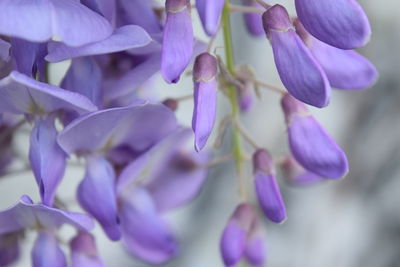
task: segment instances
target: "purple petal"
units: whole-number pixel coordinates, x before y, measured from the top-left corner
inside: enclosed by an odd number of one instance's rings
[[[197,0],[196,3],[196,7],[200,17],[203,27],[205,31],[208,36],[214,36],[217,32],[219,26],[223,8],[224,6],[224,0]]]
[[[309,48],[315,58],[320,64],[326,74],[331,85],[336,88],[350,90],[355,90],[368,88],[377,80],[378,74],[376,68],[364,57],[355,51],[343,50],[326,44],[313,37],[308,33],[300,22],[296,19],[295,24],[297,33],[301,36],[303,40]]]
[[[101,70],[94,59],[90,57],[84,57],[72,60],[72,63],[61,84],[62,88],[78,93],[85,96],[97,106],[100,107],[102,106],[102,94],[101,87],[102,75]]]
[[[250,34],[256,37],[265,36],[265,33],[262,22],[262,15],[258,13],[251,12],[249,13],[244,13],[244,17],[245,23],[247,29]],[[248,6],[260,8],[264,8],[261,5],[254,0],[242,0],[243,3]]]
[[[89,233],[85,232],[80,232],[70,241],[71,255],[71,267],[103,267],[105,266],[103,262],[99,256],[97,250],[94,236]]]
[[[56,267],[66,267],[67,265],[66,259],[64,254],[59,245],[57,240],[53,233],[45,231],[40,231],[38,236],[34,244],[32,251],[32,267],[45,267],[49,266]]]
[[[79,185],[77,194],[80,205],[89,213],[98,220],[109,238],[112,240],[119,240],[121,235],[119,227],[115,189],[115,176],[114,169],[108,161],[99,156],[97,157],[94,156],[87,159],[87,163],[85,176],[83,180]]]
[[[306,170],[293,158],[288,156],[282,164],[282,168],[285,174],[285,180],[290,184],[296,186],[307,186],[315,184],[327,180],[322,177],[321,176]]]
[[[282,100],[282,105],[284,109],[288,127],[288,133],[290,149],[294,157],[305,169],[323,177],[331,178],[333,179],[343,177],[348,171],[348,164],[346,156],[342,149],[334,141],[317,121],[309,114],[302,112],[292,112],[296,109],[288,110],[287,107],[303,105],[289,95],[286,95]]]
[[[245,253],[247,260],[252,266],[260,266],[258,267],[264,266],[265,260],[266,262],[265,247],[264,240],[259,236],[251,236],[247,243]]]
[[[58,62],[66,59],[84,56],[105,54],[112,53],[145,46],[151,42],[151,38],[144,29],[136,25],[127,25],[120,28],[116,29],[112,35],[105,39],[100,41],[77,47],[72,47],[62,43],[53,42],[49,43],[49,53],[46,57],[46,60],[53,62]]]
[[[47,53],[47,43],[35,43],[24,40],[23,39],[13,38],[11,42],[12,46],[12,54],[14,59],[15,65],[17,71],[24,74],[28,76],[35,77],[37,72],[38,72],[42,80],[44,80],[45,72],[45,63],[44,58]]]
[[[55,121],[54,117],[47,117],[49,118],[37,120],[31,133],[30,140],[29,158],[32,169],[36,179],[36,181],[40,188],[40,194],[43,204],[50,206],[52,206],[56,192],[56,190],[64,175],[66,164],[66,154],[60,147],[57,142],[57,135],[58,133],[54,125]]]
[[[105,87],[107,88],[104,92],[107,100],[113,100],[120,97],[123,97],[132,92],[133,92],[143,84],[149,79],[157,72],[159,71],[161,62],[161,57],[159,53],[157,53],[152,55],[143,62],[136,66],[131,70],[126,73],[121,77],[117,77],[106,82]]]
[[[161,264],[171,259],[177,253],[177,242],[168,225],[158,214],[154,203],[148,192],[138,187],[137,190],[125,196],[121,199],[121,207],[120,211],[121,217],[121,225],[123,233],[123,239],[126,249],[133,255],[152,264]]]
[[[22,196],[18,204],[10,208],[0,212],[0,235],[7,233],[14,232],[28,228],[37,227],[48,229],[55,229],[64,224],[69,224],[80,230],[88,231],[92,229],[94,226],[93,220],[89,216],[80,213],[63,211],[58,209],[49,207],[42,204],[33,204],[32,200],[27,196]]]
[[[19,256],[20,256],[19,239],[19,233],[8,233],[10,234],[6,234],[0,235],[0,266],[8,266],[18,260]]]
[[[34,42],[44,42],[53,39],[60,40],[70,46],[78,46],[101,40],[107,37],[111,34],[112,30],[111,26],[106,19],[92,11],[77,1],[63,0],[37,0],[33,1],[21,0],[5,0],[0,2],[0,10],[2,10],[2,15],[0,18],[0,33],[6,35],[23,39]]]
[[[295,0],[296,9],[298,17],[305,27],[313,36],[326,43],[342,49],[351,49],[358,48],[366,44],[369,40],[371,33],[371,31],[368,19],[362,8],[356,0],[337,0],[333,1],[327,0]]]
[[[110,145],[117,146],[122,144],[126,144],[135,151],[142,151],[148,149],[177,128],[176,119],[173,112],[163,105],[159,104],[151,104],[147,103],[138,104],[120,108],[115,108],[98,111],[77,119],[67,126],[59,135],[58,141],[60,145],[67,153],[82,152],[94,152],[98,150],[110,148]],[[97,135],[92,135],[94,130]]]
[[[82,0],[81,3],[90,8],[90,9],[103,16],[109,21],[111,25],[115,26],[116,20],[117,11],[116,0]]]
[[[321,67],[303,42],[294,30],[287,12],[281,5],[275,5],[266,11],[263,16],[264,26],[273,48],[274,57],[277,69],[282,82],[291,95],[303,102],[320,108],[328,105],[330,96],[331,89],[327,78]]]
[[[81,114],[97,110],[97,108],[85,97],[76,93],[61,89],[61,88],[44,83],[39,82],[25,75],[15,71],[12,71],[10,75],[0,81],[0,112],[8,112],[20,114],[41,114],[58,110],[63,109],[76,112]]]
[[[194,41],[192,23],[189,9],[191,4],[186,0],[167,0],[166,5],[167,17],[163,37],[161,69],[164,78],[167,83],[178,83],[180,76],[186,68],[192,58]]]
[[[121,0],[118,2],[120,7],[119,12],[119,16],[122,17],[124,24],[133,24],[138,25],[144,28],[148,32],[152,34],[161,32],[161,25],[153,9],[151,1],[135,0]]]
[[[194,84],[194,108],[192,120],[192,127],[195,134],[195,148],[198,152],[203,149],[212,131],[215,122],[217,99],[217,83],[216,79],[217,71],[217,63],[216,58],[208,53],[203,53],[197,57],[194,66],[193,74]]]
[[[267,218],[276,223],[282,223],[287,217],[286,213],[286,209],[275,175],[257,171],[255,174],[255,188],[257,195],[259,203],[265,214]]]

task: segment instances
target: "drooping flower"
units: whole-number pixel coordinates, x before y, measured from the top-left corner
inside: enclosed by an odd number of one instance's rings
[[[223,0],[196,0],[196,7],[202,23],[204,31],[205,31],[208,36],[214,36],[217,32],[218,28],[220,24],[220,20],[225,1]]]
[[[223,232],[220,243],[220,247],[221,253],[225,266],[229,267],[236,266],[243,257],[253,266],[263,266],[265,259],[265,252],[264,241],[261,235],[261,227],[258,216],[251,205],[247,203],[242,203],[236,207],[236,208]]]
[[[204,53],[196,57],[193,71],[194,89],[194,110],[192,120],[192,127],[195,134],[195,148],[197,152],[203,149],[212,131],[215,122],[217,98],[217,82],[216,78],[217,74],[217,61],[215,57],[208,53]]]
[[[345,50],[331,46],[322,42],[315,38],[306,31],[304,27],[297,18],[294,23],[296,31],[310,50],[313,55],[325,72],[330,83],[334,88],[350,90],[355,90],[368,88],[376,81],[378,74],[376,69],[371,62],[370,62],[364,57],[355,51],[351,50]]]
[[[308,32],[323,42],[342,49],[351,49],[358,48],[366,44],[369,40],[371,33],[371,31],[368,19],[362,8],[356,0],[337,0],[333,1],[327,0],[295,0],[295,4],[298,17]]]
[[[263,27],[262,18],[262,14],[254,13],[255,12],[250,12],[248,13],[244,13],[244,19],[247,30],[250,34],[256,37],[265,36],[265,32]],[[255,0],[242,0],[243,3],[248,6],[253,7],[264,8]]]
[[[258,149],[253,155],[253,170],[255,178],[255,190],[257,195],[258,201],[267,218],[276,223],[282,223],[287,217],[286,213],[286,209],[274,171],[272,159],[268,152],[264,149]]]
[[[327,77],[323,70],[304,43],[296,33],[293,25],[285,8],[280,5],[274,5],[263,14],[263,23],[265,31],[271,43],[273,50],[275,62],[280,78],[282,82],[291,95],[303,102],[320,108],[328,105],[331,91],[330,85]]]
[[[298,163],[300,163],[305,169],[323,177],[335,179],[343,177],[348,172],[348,164],[346,156],[343,151],[328,134],[323,128],[309,113],[305,105],[298,101],[287,93],[282,99],[282,107],[285,114],[286,121],[288,128],[288,133],[289,143],[292,154]]]
[[[192,58],[194,42],[193,31],[190,10],[190,1],[186,0],[166,0],[165,8],[167,15],[163,36],[161,70],[164,78],[167,83],[178,83],[180,76],[186,68]]]

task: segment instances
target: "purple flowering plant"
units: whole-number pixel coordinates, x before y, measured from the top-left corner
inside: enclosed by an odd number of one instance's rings
[[[0,212],[0,266],[7,266],[18,261],[25,231],[33,231],[38,233],[31,251],[32,266],[105,266],[96,248],[96,237],[91,233],[96,221],[110,241],[120,241],[130,255],[149,264],[163,264],[180,254],[179,241],[173,225],[165,218],[166,214],[192,201],[199,193],[207,177],[208,168],[233,161],[236,172],[239,197],[235,209],[221,233],[220,246],[221,258],[225,266],[234,267],[244,260],[250,266],[267,266],[265,237],[261,221],[265,218],[275,223],[283,223],[288,216],[275,169],[279,167],[283,177],[290,185],[303,186],[344,177],[349,168],[345,153],[307,109],[307,104],[321,109],[330,104],[332,87],[339,90],[359,90],[369,88],[379,76],[374,66],[355,50],[368,42],[371,32],[367,16],[356,0],[294,0],[296,13],[290,15],[284,6],[270,4],[261,0],[243,0],[239,6],[228,0],[167,0],[162,7],[145,0],[0,0],[0,176],[5,177],[18,171],[17,163],[26,163],[37,184],[40,198],[36,203],[26,195],[21,196],[15,205]],[[290,154],[280,158],[259,145],[243,125],[241,115],[257,104],[260,87],[280,94],[282,111],[285,118]],[[251,66],[235,65],[230,15],[235,12],[242,12],[249,35],[266,40],[271,45],[276,67],[284,89],[259,80]],[[152,79],[159,72],[167,84],[178,83],[187,72],[193,77],[193,88],[188,88],[188,96],[163,98],[143,96],[140,91],[152,91]],[[66,169],[73,164],[80,164],[85,171],[74,197],[82,209],[81,213],[70,211],[71,202],[58,197],[57,191]],[[181,102],[193,98],[192,129],[177,120],[175,113]],[[60,84],[50,84],[50,64],[67,60],[71,63]],[[27,155],[15,154],[15,138],[23,129],[29,129],[29,151]],[[229,116],[217,118],[217,99],[228,98],[231,108]],[[193,20],[197,11],[208,41],[200,40],[194,36]],[[77,233],[64,243],[58,229],[65,224],[73,226]],[[215,132],[215,153],[211,152],[210,135]],[[223,40],[222,49],[213,42],[220,34]],[[222,139],[230,139],[230,146],[221,148]],[[253,180],[254,190],[246,187],[247,179]],[[253,167],[253,173],[246,173],[245,164]]]

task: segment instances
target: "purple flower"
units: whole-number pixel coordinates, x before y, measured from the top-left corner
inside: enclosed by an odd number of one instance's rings
[[[277,183],[273,168],[273,162],[271,157],[267,151],[263,149],[258,149],[253,155],[253,170],[255,178],[255,188],[259,203],[267,218],[276,223],[282,223],[287,217],[286,212],[286,208],[279,188],[279,184]]]
[[[38,0],[34,2],[27,2],[24,0],[5,0],[0,3],[0,10],[2,10],[2,15],[0,18],[0,34],[23,39],[33,42],[45,42],[51,39],[61,41],[70,46],[78,46],[104,39],[111,34],[112,28],[105,18],[92,11],[83,5],[76,1],[64,0]]]
[[[214,36],[217,32],[219,26],[223,8],[224,6],[224,0],[196,0],[196,7],[202,23],[203,27],[205,31],[208,36]]]
[[[80,205],[89,213],[98,220],[108,237],[112,240],[119,240],[121,236],[119,225],[119,220],[117,211],[117,207],[115,187],[115,173],[111,164],[104,158],[98,156],[95,156],[87,158],[87,163],[85,176],[78,188],[77,195]]]
[[[364,57],[355,51],[349,50],[344,50],[331,46],[320,41],[309,34],[305,29],[299,20],[296,19],[294,23],[296,31],[310,50],[314,57],[320,64],[326,74],[331,85],[336,88],[340,89],[353,90],[364,89],[369,87],[377,80],[378,76],[376,68]]]
[[[195,134],[195,147],[196,151],[200,151],[205,145],[212,131],[214,125],[216,113],[217,89],[217,82],[216,78],[217,74],[217,61],[215,57],[208,53],[204,53],[196,57],[193,71],[194,89],[194,110],[192,120],[192,127]]]
[[[368,19],[362,8],[356,0],[337,0],[333,1],[329,0],[295,0],[296,9],[298,17],[305,27],[313,36],[326,43],[342,49],[351,49],[358,48],[366,44],[369,40],[371,33],[371,31]]]
[[[292,97],[287,93],[282,99],[282,107],[284,111],[288,130],[289,143],[291,151],[296,161],[302,165],[305,169],[323,177],[335,179],[343,177],[348,171],[348,164],[346,156],[343,151],[328,134],[322,127],[309,113],[305,105]]]
[[[222,256],[225,266],[230,267],[236,266],[243,257],[254,266],[262,266],[265,261],[264,241],[261,236],[261,232],[259,220],[257,215],[250,204],[244,203],[238,205],[235,210],[223,232],[220,243],[220,247]]]
[[[177,83],[181,75],[189,63],[192,57],[194,41],[190,10],[190,2],[187,0],[166,0],[165,8],[167,13],[166,21],[163,36],[161,70],[164,78],[167,83]]]
[[[88,267],[103,267],[105,266],[103,262],[99,256],[97,250],[94,236],[89,233],[80,231],[70,242],[71,254],[71,267],[79,267],[83,266]]]
[[[313,56],[309,50],[297,34],[286,10],[282,5],[274,5],[263,14],[263,22],[264,28],[273,48],[274,57],[277,69],[282,82],[288,91],[299,100],[303,102],[320,108],[328,105],[331,91],[329,82],[322,68]]]
[[[63,252],[59,246],[55,236],[52,232],[40,230],[32,251],[32,263],[33,267],[42,267],[46,266],[63,267],[67,266],[66,258]]]
[[[251,12],[244,14],[244,18],[246,27],[248,32],[252,35],[256,37],[265,36],[265,32],[263,26],[262,19],[262,15],[257,13]],[[242,0],[243,3],[248,6],[253,7],[264,8],[255,0]]]

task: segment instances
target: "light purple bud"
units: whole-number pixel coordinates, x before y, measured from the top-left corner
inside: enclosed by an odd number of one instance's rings
[[[70,241],[71,253],[71,258],[72,256],[71,265],[73,267],[79,267],[83,266],[88,267],[103,267],[104,264],[98,255],[94,236],[89,233],[85,232],[80,232]]]
[[[4,234],[0,235],[0,266],[7,266],[11,264],[16,261],[19,257],[20,253],[19,244],[19,233],[15,232],[13,233]]]
[[[67,265],[64,253],[59,246],[57,241],[53,233],[46,231],[40,231],[32,249],[32,263],[33,267],[49,267],[47,266],[56,267],[66,267]]]
[[[265,36],[265,33],[262,22],[262,14],[254,13],[255,12],[251,12],[249,13],[244,13],[244,18],[246,27],[249,33],[254,36],[257,37]],[[254,0],[242,0],[243,3],[248,6],[262,8],[264,8]]]
[[[294,157],[305,169],[323,177],[335,179],[342,177],[348,172],[348,164],[346,156],[342,149],[341,149],[323,128],[312,116],[303,111],[307,108],[301,103],[288,94],[286,94],[282,99],[282,107],[285,113],[286,120],[288,127],[288,133],[290,149]]]
[[[167,16],[163,36],[161,70],[164,78],[167,83],[177,83],[181,75],[189,63],[193,53],[194,39],[190,11],[190,2],[186,0],[166,0],[166,8]]]
[[[333,1],[329,0],[295,0],[296,11],[299,18],[309,32],[318,39],[333,46],[343,49],[351,49],[358,48],[366,44],[369,40],[371,31],[368,19],[362,8],[356,0],[337,0]]]
[[[322,177],[318,175],[304,169],[293,157],[290,156],[285,159],[281,165],[282,169],[284,173],[284,177],[287,183],[294,186],[306,186],[315,184],[327,180]]]
[[[193,73],[194,85],[194,109],[192,121],[192,127],[195,134],[195,147],[196,151],[200,151],[205,145],[212,131],[215,122],[217,98],[217,82],[216,78],[217,72],[217,61],[215,57],[208,53],[203,53],[198,56],[195,61]]]
[[[205,31],[208,36],[213,36],[215,35],[217,31],[219,26],[223,8],[224,6],[224,0],[196,0],[196,7],[202,23],[203,27]]]
[[[331,46],[320,41],[308,33],[300,21],[297,18],[294,22],[295,27],[298,34],[303,40],[308,47],[315,58],[320,64],[326,74],[331,85],[335,88],[349,90],[356,90],[368,88],[378,79],[378,72],[371,62],[370,62],[364,57],[355,51],[349,50],[344,50]]]
[[[301,101],[320,108],[328,105],[331,91],[329,81],[321,67],[304,43],[296,33],[286,10],[282,5],[274,5],[263,14],[263,23],[265,31],[271,43],[273,50],[275,63],[281,80],[288,92]]]
[[[264,149],[258,149],[253,155],[253,170],[255,178],[255,188],[259,203],[267,218],[276,223],[281,223],[287,218],[285,204],[282,197],[277,180],[273,171],[273,162],[271,157],[268,152]]]
[[[264,266],[265,260],[266,262],[265,244],[264,240],[261,236],[257,235],[254,235],[250,237],[247,243],[245,254],[247,261],[253,266],[260,266],[258,267]]]
[[[235,266],[239,262],[243,255],[245,251],[246,247],[246,242],[248,233],[252,226],[253,222],[256,218],[256,214],[253,209],[251,205],[246,203],[241,203],[243,204],[238,205],[225,228],[223,233],[221,239],[220,245],[221,253],[225,266]]]

